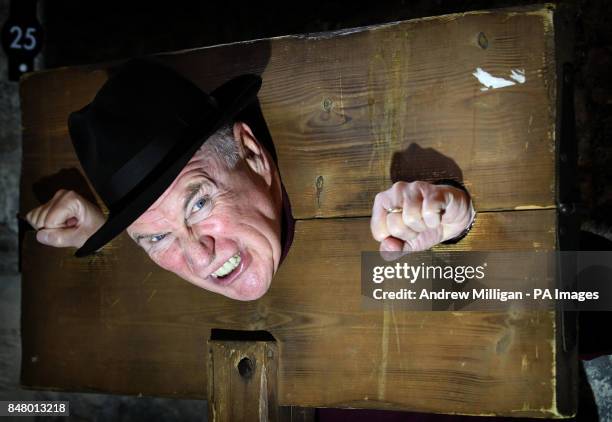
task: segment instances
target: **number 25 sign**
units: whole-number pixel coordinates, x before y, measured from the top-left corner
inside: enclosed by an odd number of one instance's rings
[[[20,76],[25,73],[33,70],[34,58],[40,51],[42,47],[43,35],[43,29],[37,19],[36,12],[37,0],[11,0],[10,15],[7,21],[3,24],[1,39],[3,48],[7,56],[8,60],[9,80],[18,81]]]

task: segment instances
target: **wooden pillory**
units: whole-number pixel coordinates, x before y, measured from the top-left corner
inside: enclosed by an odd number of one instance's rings
[[[241,73],[257,73],[264,78],[259,103],[277,150],[279,166],[297,221],[293,246],[266,296],[254,302],[237,302],[200,289],[156,267],[124,233],[92,258],[74,259],[72,251],[39,246],[31,232],[22,239],[23,303],[23,346],[22,383],[26,387],[208,399],[214,420],[278,420],[287,416],[277,406],[381,408],[428,412],[565,418],[575,412],[576,355],[572,342],[561,342],[569,325],[556,312],[426,312],[362,309],[360,293],[360,252],[379,248],[370,235],[369,221],[374,195],[402,178],[433,180],[445,177],[461,178],[473,196],[479,216],[469,236],[456,245],[440,246],[436,250],[553,250],[558,248],[555,154],[558,140],[558,95],[555,45],[556,11],[550,5],[511,10],[475,12],[401,22],[334,33],[282,37],[158,55],[207,91]],[[20,82],[23,117],[23,166],[20,211],[40,205],[36,187],[63,168],[80,168],[67,133],[67,115],[90,101],[107,77],[107,64],[48,70],[28,75]],[[512,70],[524,70],[525,80],[504,88],[483,90],[484,86],[473,74],[479,68],[507,80]],[[241,341],[210,338],[212,330],[267,331],[276,341]]]

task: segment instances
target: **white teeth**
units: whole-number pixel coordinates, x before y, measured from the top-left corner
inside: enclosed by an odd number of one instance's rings
[[[212,276],[217,277],[221,277],[225,276],[235,269],[240,264],[241,260],[240,254],[236,254],[228,259],[219,269],[212,273]]]

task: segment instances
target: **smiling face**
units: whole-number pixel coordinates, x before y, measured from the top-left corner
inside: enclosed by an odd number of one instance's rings
[[[237,121],[226,136],[214,136],[196,153],[170,186],[150,208],[127,228],[127,232],[147,253],[154,262],[163,268],[202,288],[239,300],[252,300],[261,297],[268,289],[280,262],[281,250],[280,240],[281,200],[280,181],[276,167],[265,149],[259,144],[246,124]],[[227,151],[231,149],[233,137],[235,159],[222,159]]]

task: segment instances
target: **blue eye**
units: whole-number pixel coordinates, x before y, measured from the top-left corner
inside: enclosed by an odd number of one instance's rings
[[[156,243],[160,241],[164,238],[165,238],[167,234],[157,234],[159,235],[154,235],[150,237],[150,242],[152,243]]]
[[[200,198],[196,203],[195,202],[192,208],[192,212],[196,212],[200,210],[206,205],[207,201],[207,199],[203,197],[204,198]]]

